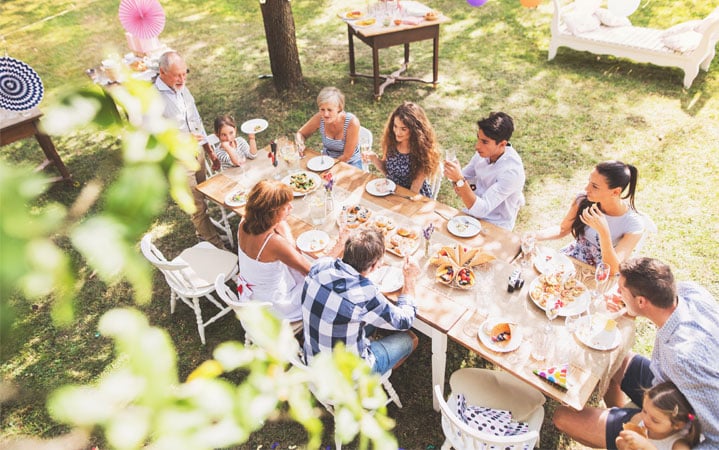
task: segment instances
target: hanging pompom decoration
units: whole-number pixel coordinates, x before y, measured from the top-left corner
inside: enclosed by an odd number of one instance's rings
[[[472,6],[475,7],[483,6],[487,1],[488,0],[467,0],[467,3]]]
[[[122,0],[119,7],[118,15],[121,23],[125,30],[135,36],[142,39],[151,39],[157,37],[163,30],[165,23],[165,16],[164,11],[158,0]]]

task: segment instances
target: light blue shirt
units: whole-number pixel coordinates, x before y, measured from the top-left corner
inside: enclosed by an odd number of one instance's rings
[[[694,409],[705,439],[694,449],[719,449],[719,305],[707,290],[697,284],[684,282],[678,284],[678,306],[667,321],[657,332],[650,366],[653,374],[655,384],[668,380],[673,382],[687,399]]]
[[[495,163],[490,163],[488,158],[482,158],[477,152],[461,172],[468,183],[476,185],[474,192],[476,198],[474,204],[469,208],[464,208],[463,212],[509,230],[513,229],[519,209],[525,202],[524,196],[522,192],[525,181],[525,174],[521,156],[508,144],[503,155],[499,157]]]

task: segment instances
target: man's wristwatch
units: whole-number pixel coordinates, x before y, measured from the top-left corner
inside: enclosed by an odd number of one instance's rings
[[[463,177],[455,182],[455,186],[458,188],[460,188],[464,186],[465,184],[465,180]]]

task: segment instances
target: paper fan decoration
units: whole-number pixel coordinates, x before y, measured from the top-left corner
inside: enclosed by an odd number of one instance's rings
[[[119,7],[119,18],[122,25],[126,31],[135,36],[142,39],[150,39],[158,36],[163,30],[165,23],[165,16],[164,11],[160,4],[157,0],[122,0]]]
[[[0,107],[12,111],[23,111],[31,109],[39,104],[43,97],[44,89],[41,80],[39,76],[32,67],[21,61],[5,56],[7,57],[0,57]]]

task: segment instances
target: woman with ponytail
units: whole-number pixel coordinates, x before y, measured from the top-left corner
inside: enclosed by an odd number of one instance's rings
[[[607,161],[596,165],[589,177],[589,181],[584,191],[574,199],[567,214],[559,226],[543,230],[537,233],[537,240],[559,239],[571,233],[575,240],[562,249],[563,253],[594,266],[601,262],[608,264],[614,274],[618,272],[619,264],[629,257],[641,238],[644,231],[644,221],[636,209],[634,202],[638,176],[637,167],[618,161]]]

